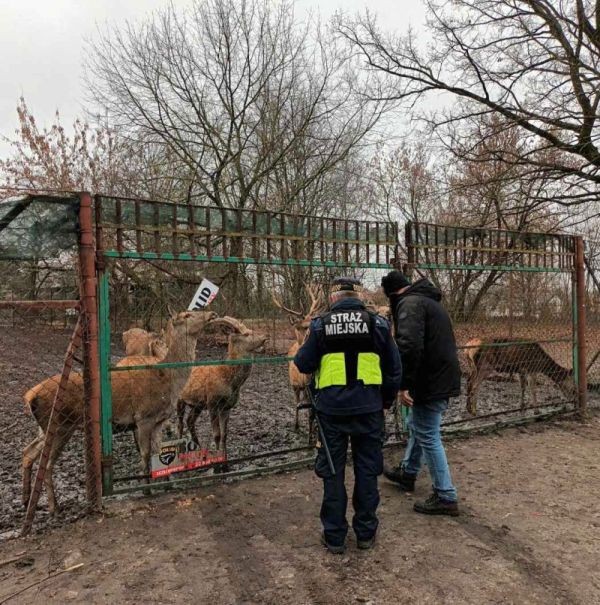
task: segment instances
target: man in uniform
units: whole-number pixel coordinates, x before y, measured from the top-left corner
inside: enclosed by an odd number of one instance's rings
[[[396,340],[401,356],[403,367],[401,402],[410,408],[408,420],[409,440],[403,461],[395,469],[385,469],[384,474],[388,479],[395,482],[402,491],[413,492],[416,478],[424,458],[427,464],[433,487],[433,493],[425,502],[416,502],[413,507],[416,512],[433,515],[458,515],[457,491],[452,481],[445,451],[441,438],[441,421],[450,397],[457,397],[460,393],[460,370],[455,339],[450,317],[440,302],[442,297],[441,293],[428,279],[421,279],[413,284],[399,271],[392,271],[382,279],[382,286],[390,301]]]
[[[345,466],[349,439],[352,447],[355,481],[353,497],[354,515],[352,523],[359,549],[369,549],[374,545],[378,523],[376,511],[379,502],[378,477],[383,471],[384,405],[392,405],[401,384],[401,365],[399,353],[391,335],[390,325],[383,317],[367,311],[360,297],[362,286],[358,280],[345,277],[334,280],[331,288],[329,312],[312,320],[305,342],[296,355],[294,362],[302,373],[315,375],[314,381],[316,408],[325,440],[330,452],[335,474],[331,471],[322,441],[319,445],[315,466],[315,473],[323,479],[324,491],[321,513],[323,529],[321,540],[331,553],[340,554],[344,552],[348,524],[346,518],[347,496],[345,486]]]

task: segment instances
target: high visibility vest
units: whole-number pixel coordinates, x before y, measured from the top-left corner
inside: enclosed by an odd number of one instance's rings
[[[380,357],[375,349],[373,336],[375,316],[367,311],[359,309],[329,312],[322,317],[324,346],[326,353],[321,357],[320,365],[315,378],[315,385],[317,389],[322,389],[332,386],[349,386],[359,381],[366,385],[381,385],[383,381],[380,363]]]

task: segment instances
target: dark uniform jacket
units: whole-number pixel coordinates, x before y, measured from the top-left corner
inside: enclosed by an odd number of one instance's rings
[[[416,403],[446,399],[460,395],[460,370],[454,334],[450,318],[447,312],[440,303],[442,296],[440,291],[427,279],[421,279],[401,294],[392,294],[390,300],[395,327],[395,338],[402,358],[403,372],[402,390],[408,390]]]
[[[375,352],[379,355],[383,382],[381,386],[366,385],[360,380],[355,380],[344,386],[332,386],[316,391],[316,407],[321,412],[332,415],[353,415],[381,411],[384,403],[394,399],[401,385],[402,369],[399,353],[391,334],[390,323],[384,318],[375,314],[373,324],[373,344]],[[317,317],[311,323],[308,338],[296,354],[294,361],[300,372],[307,374],[313,374],[319,369],[321,358],[328,352],[325,344],[323,318]],[[347,298],[333,304],[330,311],[355,310],[365,311],[365,306],[359,299]]]

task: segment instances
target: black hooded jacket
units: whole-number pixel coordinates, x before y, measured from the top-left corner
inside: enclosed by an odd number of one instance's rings
[[[421,279],[401,294],[391,294],[390,300],[395,332],[395,337],[401,356],[403,368],[402,390],[408,390],[416,403],[445,399],[460,395],[460,370],[454,334],[450,318],[447,312],[440,303],[442,296],[440,291],[427,279]]]

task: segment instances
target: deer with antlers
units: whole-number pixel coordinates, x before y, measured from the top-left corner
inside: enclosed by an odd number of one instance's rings
[[[322,286],[307,284],[305,288],[311,303],[308,312],[292,309],[284,305],[281,299],[272,292],[271,294],[274,305],[288,314],[288,318],[294,329],[295,341],[287,352],[287,356],[293,358],[303,343],[310,325],[311,318],[324,308],[325,300]],[[288,366],[289,381],[294,393],[296,408],[294,429],[299,431],[299,408],[306,399],[306,392],[311,380],[311,375],[303,374],[299,371],[293,361],[289,361]],[[309,426],[309,434],[313,427]]]

